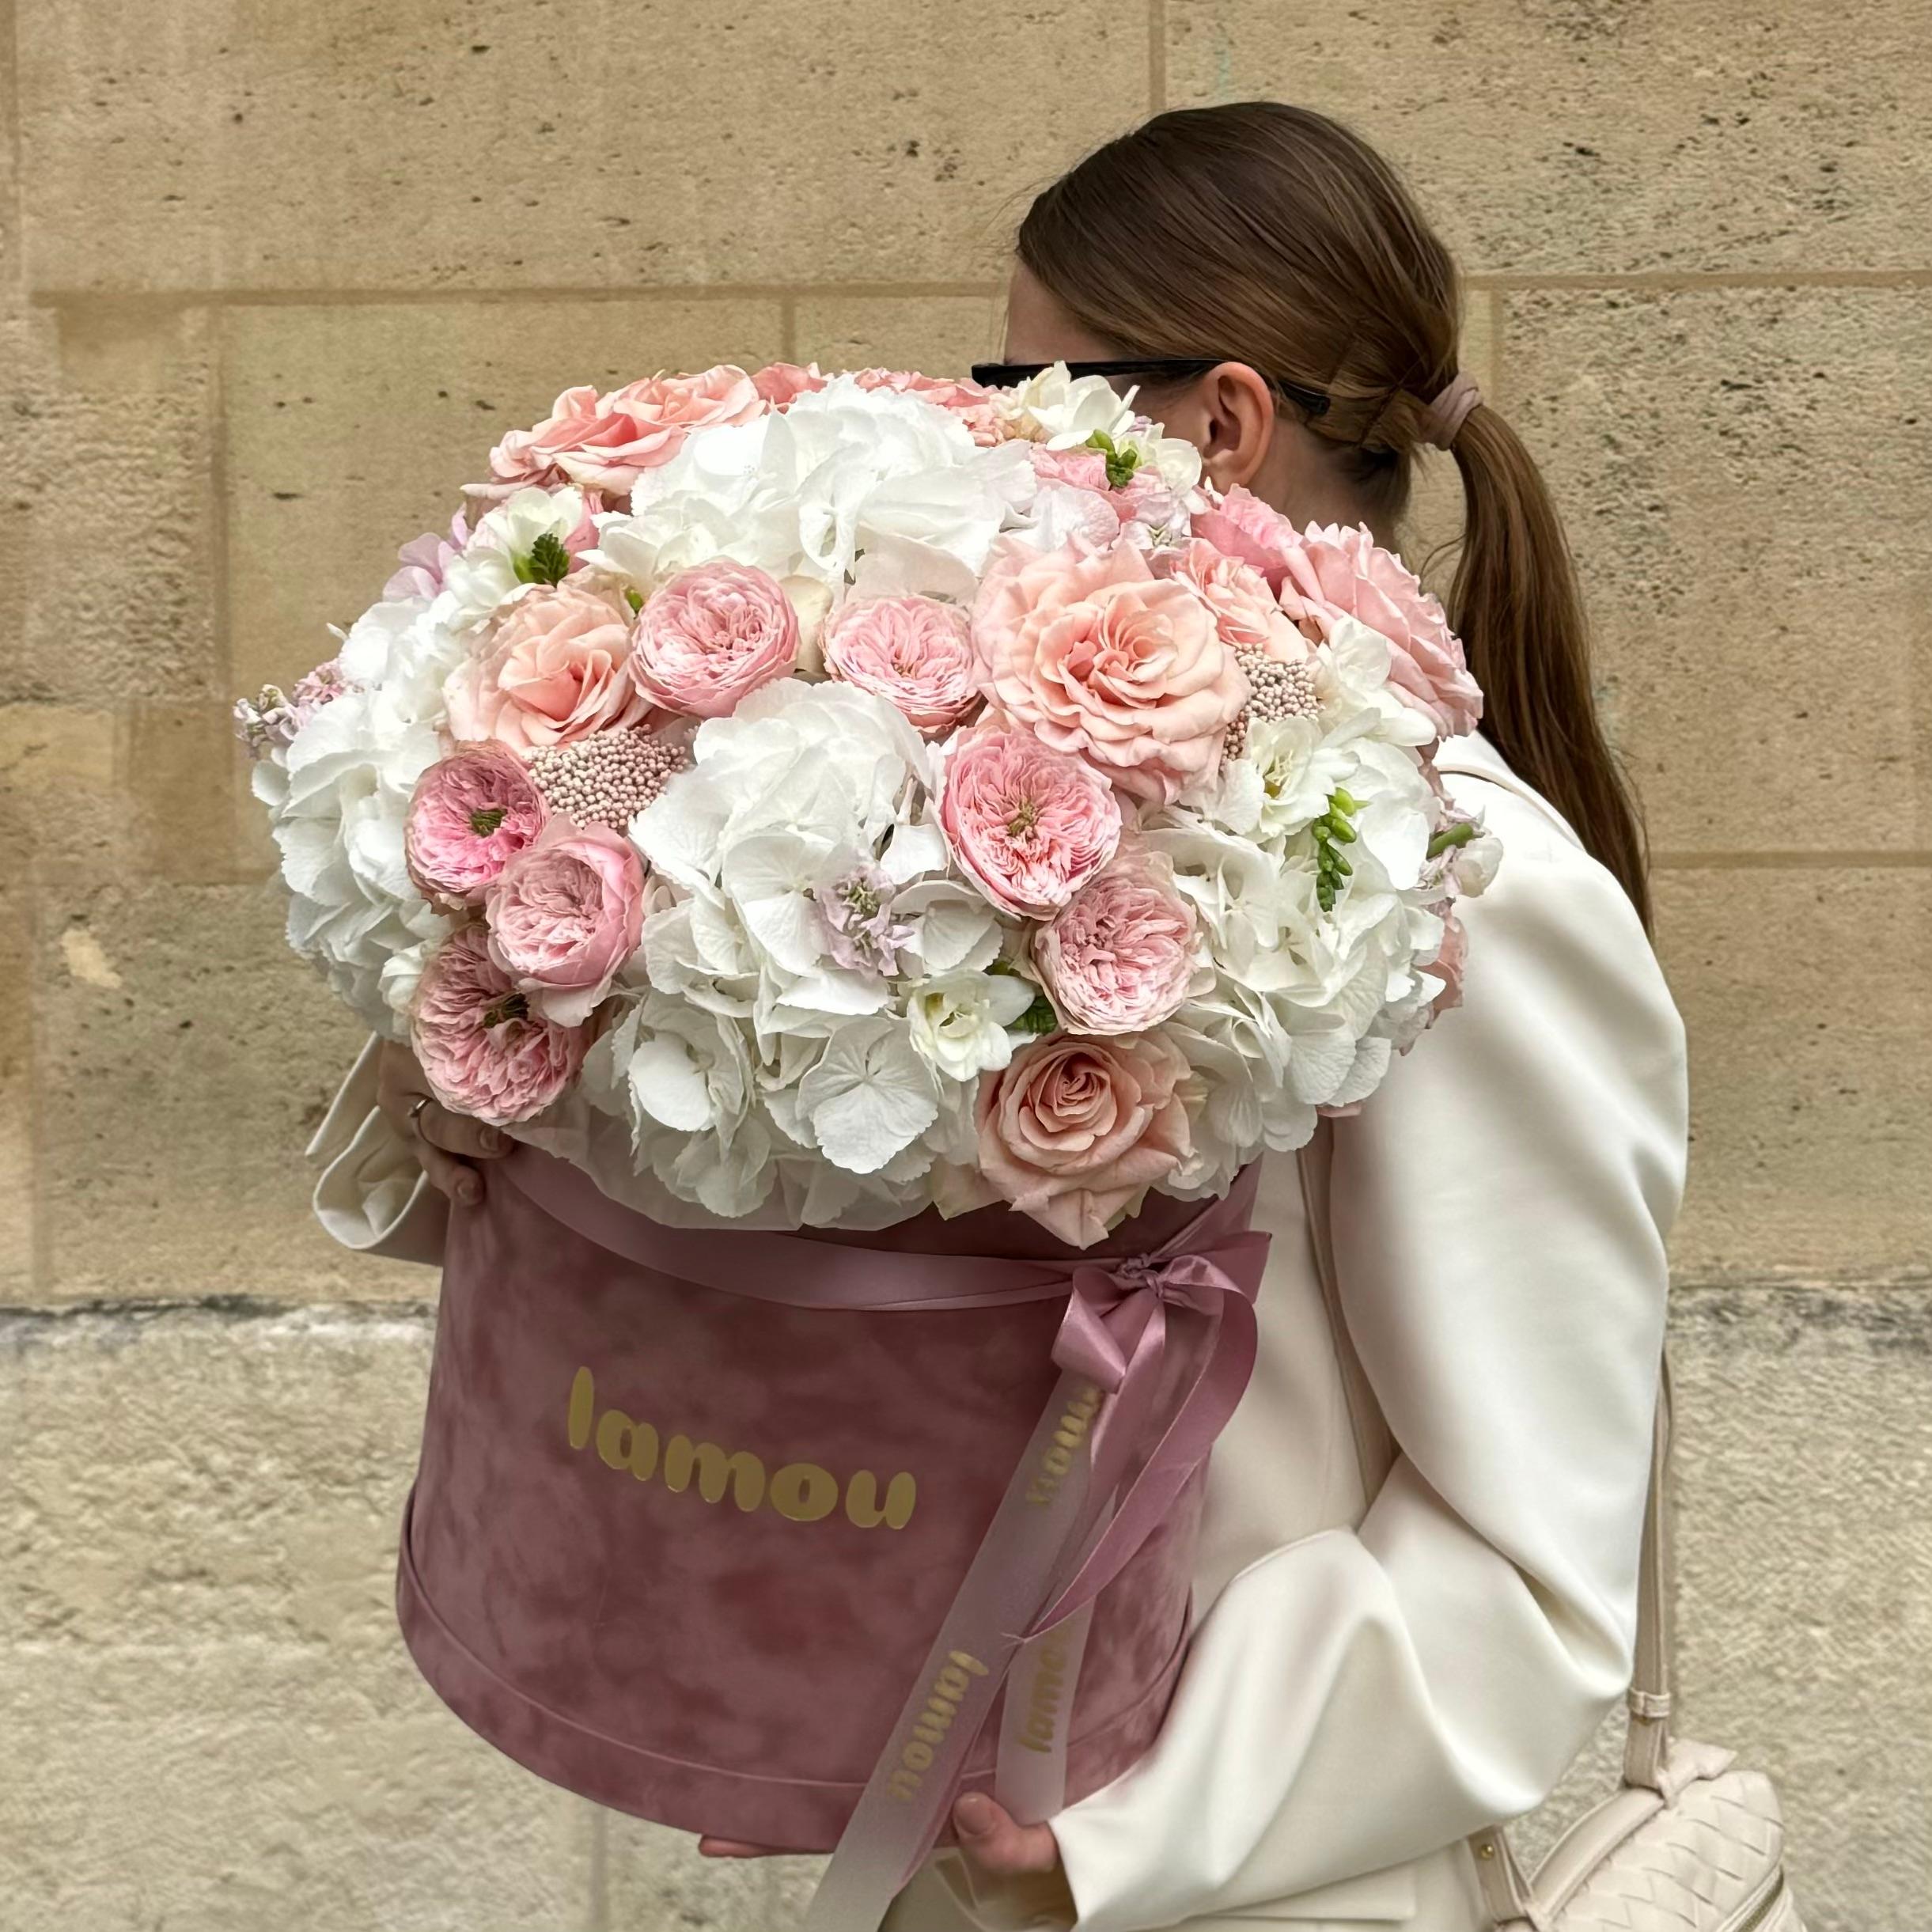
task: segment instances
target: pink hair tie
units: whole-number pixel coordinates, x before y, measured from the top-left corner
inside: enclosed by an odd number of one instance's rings
[[[1482,400],[1480,390],[1473,376],[1460,371],[1428,405],[1424,412],[1419,432],[1420,440],[1446,451],[1450,449],[1466,417]]]

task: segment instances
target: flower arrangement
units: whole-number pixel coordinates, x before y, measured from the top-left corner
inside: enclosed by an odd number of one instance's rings
[[[1447,801],[1431,762],[1438,739],[1476,725],[1481,699],[1439,604],[1365,528],[1297,527],[1245,492],[1206,487],[1192,446],[1169,438],[1104,382],[1054,369],[1010,391],[898,372],[775,366],[566,389],[543,422],[503,438],[446,535],[419,537],[328,665],[237,709],[290,892],[290,941],[373,1028],[411,1042],[440,1098],[588,1168],[604,1190],[664,1221],[860,1227],[1004,1201],[1084,1247],[1156,1191],[1210,1197],[1261,1151],[1298,1146],[1324,1112],[1352,1109],[1458,991],[1463,941],[1455,907],[1491,876],[1496,841]]]

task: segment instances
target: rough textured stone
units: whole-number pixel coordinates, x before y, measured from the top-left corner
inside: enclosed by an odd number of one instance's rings
[[[379,594],[400,545],[425,529],[445,530],[464,483],[486,475],[489,449],[507,430],[540,420],[560,390],[578,381],[609,386],[665,368],[701,368],[724,359],[758,365],[782,353],[780,312],[777,301],[691,299],[244,308],[224,315],[233,676],[239,688],[290,680],[333,653],[327,623],[347,624]]]
[[[1922,5],[1813,0],[1756,10],[1720,0],[1461,0],[1451,8],[1377,0],[1343,8],[1285,8],[1269,0],[1168,0],[1167,100],[1176,107],[1268,95],[1320,110],[1355,124],[1402,166],[1470,269],[1508,272],[1921,267],[1932,194],[1921,157],[1927,19]]]
[[[38,1037],[39,1162],[47,1271],[41,1291],[58,1297],[199,1296],[209,1293],[420,1296],[434,1278],[422,1268],[357,1257],[329,1241],[312,1219],[308,1199],[313,1178],[301,1150],[365,1036],[309,968],[286,949],[280,892],[266,885],[226,887],[126,886],[42,894]]]
[[[32,1003],[34,998],[31,896],[9,883],[0,883],[0,1196],[7,1204],[0,1218],[0,1304],[21,1301],[31,1297],[33,1279],[36,1220],[32,1083]]]
[[[1910,372],[1932,363],[1932,290],[1919,288],[1510,294],[1504,300],[1502,404],[1547,469],[1574,544],[1599,631],[1599,665],[1612,724],[1648,803],[1654,844],[1665,850],[1924,849],[1932,840],[1932,792],[1925,786],[1924,747],[1932,741],[1932,635],[1919,616],[1932,593],[1932,525],[1900,509],[1932,493],[1932,415]]]
[[[390,1604],[396,1521],[414,1460],[427,1352],[426,1320],[299,1315],[267,1320],[199,1313],[0,1318],[0,1450],[7,1468],[0,1619],[9,1646],[9,1734],[32,1745],[9,1752],[0,1772],[0,1840],[8,1847],[0,1925],[7,1932],[108,1932],[175,1924],[230,1932],[297,1923],[311,1932],[509,1932],[590,1923],[591,1809],[499,1757],[438,1703],[402,1650]]]
[[[0,705],[0,806],[10,835],[9,871],[20,878],[93,879],[122,876],[129,864],[128,816],[119,798],[120,718],[113,712],[37,704]]]
[[[1926,1279],[1932,1236],[1932,1030],[1926,1026],[1925,960],[1932,955],[1932,870],[1876,867],[1855,870],[1800,868],[1667,870],[1658,876],[1659,947],[1689,1029],[1693,1127],[1688,1192],[1672,1250],[1680,1275],[1689,1279],[1785,1276]]]
[[[814,296],[798,301],[794,322],[794,357],[801,362],[816,361],[826,370],[880,366],[920,370],[926,373],[964,376],[971,363],[998,357],[1003,320],[1003,284],[994,284],[982,295],[948,297]]]
[[[794,1857],[743,1861],[705,1859],[690,1836],[612,1813],[604,1820],[608,1923],[614,1927],[675,1927],[691,1932],[777,1932],[800,1924],[824,1861]]]
[[[1793,1880],[1808,1923],[1871,1932],[1919,1932],[1932,1888],[1932,1807],[1926,1805],[1925,1741],[1932,1726],[1932,1303],[1922,1290],[1886,1292],[1731,1291],[1688,1293],[1679,1297],[1673,1350],[1682,1519],[1676,1556],[1685,1731],[1735,1748],[1777,1782],[1788,1820]]]
[[[219,690],[214,634],[217,574],[209,509],[211,381],[206,316],[197,310],[131,310],[108,305],[82,313],[36,311],[0,321],[0,542],[16,565],[0,575],[0,633],[12,640],[0,665],[0,699],[55,700],[89,707],[134,697],[190,697]]]
[[[703,14],[659,0],[563,8],[542,0],[395,6],[351,0],[239,16],[225,0],[183,0],[158,37],[133,13],[24,0],[19,22],[31,278],[37,287],[606,286],[688,281],[930,280],[976,277],[997,252],[998,206],[1145,110],[1147,17],[1098,5],[922,10],[861,0],[831,22],[818,10],[732,0]],[[1050,113],[1035,82],[1059,76]]]

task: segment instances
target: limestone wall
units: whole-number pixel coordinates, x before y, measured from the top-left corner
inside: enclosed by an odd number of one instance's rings
[[[301,1147],[358,1035],[280,942],[280,908],[225,711],[233,694],[309,666],[503,428],[534,419],[562,384],[729,358],[954,367],[996,346],[1003,238],[1030,193],[1083,149],[1159,107],[1273,93],[1352,118],[1407,166],[1472,274],[1467,359],[1553,474],[1600,621],[1604,700],[1650,805],[1665,961],[1693,1032],[1693,1186],[1676,1243],[1684,1665],[1690,1722],[1779,1775],[1813,1932],[1918,1932],[1932,1888],[1932,6],[1926,0],[1396,0],[900,6],[456,0],[17,0],[0,8],[0,937],[10,979],[0,1017],[0,1616],[8,1719],[0,1763],[0,1932],[559,1932],[779,1926],[809,1876],[792,1867],[706,1868],[676,1839],[580,1805],[496,1759],[416,1684],[388,1607],[396,1519],[415,1450],[432,1278],[336,1252],[310,1225]],[[1525,1834],[1532,1848],[1609,1775],[1608,1739]]]

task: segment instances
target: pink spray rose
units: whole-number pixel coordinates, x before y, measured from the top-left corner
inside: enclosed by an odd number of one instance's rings
[[[1048,744],[1084,756],[1127,792],[1169,804],[1191,779],[1211,773],[1219,762],[1223,733],[1248,696],[1248,686],[1233,652],[1222,644],[1213,611],[1191,583],[1155,576],[1144,554],[1125,542],[1096,551],[1074,542],[1043,555],[1018,542],[997,553],[981,585],[972,620],[983,690],[1002,710],[1031,725]]]
[[[769,365],[752,374],[750,379],[759,396],[774,410],[782,411],[799,396],[824,388],[827,380],[815,362],[807,366],[780,362]]]
[[[481,924],[470,924],[456,930],[430,959],[416,990],[411,1029],[411,1047],[438,1100],[452,1109],[498,1125],[527,1119],[547,1106],[578,1074],[588,1042],[581,1030],[563,1026],[533,1013],[528,997],[516,989],[488,954],[487,934]]]
[[[1101,1241],[1119,1217],[1135,1211],[1147,1189],[1173,1172],[1192,1150],[1189,1123],[1179,1089],[1188,1071],[1188,1060],[1165,1035],[1157,1032],[1104,1040],[1055,1035],[1022,1047],[1004,1070],[983,1078],[977,1103],[978,1149],[982,1174],[1002,1196],[1073,1246],[1086,1247]]]
[[[1191,522],[1191,534],[1210,543],[1223,555],[1248,564],[1263,575],[1271,591],[1279,589],[1286,574],[1290,557],[1300,546],[1294,527],[1286,517],[1237,485],[1207,510],[1194,513]]]
[[[1142,1031],[1171,1017],[1185,998],[1193,968],[1195,923],[1192,908],[1172,886],[1171,866],[1150,853],[1123,852],[1097,876],[1036,936],[1033,956],[1059,1014],[1071,1032],[1093,1035],[1117,1035]]]
[[[644,877],[641,860],[628,840],[600,824],[580,827],[559,817],[551,820],[538,839],[507,863],[483,896],[491,957],[540,1015],[563,1025],[580,1026],[607,992],[614,976],[638,946],[642,919]]]
[[[405,858],[411,877],[426,896],[444,906],[475,904],[509,861],[536,841],[548,816],[544,801],[520,756],[491,740],[462,745],[453,755],[429,767],[417,782],[408,809],[404,832]]]
[[[964,609],[921,595],[848,600],[831,615],[821,632],[821,648],[828,670],[834,676],[883,697],[928,737],[947,733],[979,704],[969,620]]]
[[[742,422],[763,413],[768,406],[744,370],[724,364],[696,375],[661,375],[639,380],[602,395],[589,385],[575,386],[558,396],[549,416],[530,430],[512,431],[491,451],[490,480],[468,487],[468,494],[498,499],[528,483],[553,487],[567,481],[614,496],[627,495],[641,472],[671,460],[691,429]]]
[[[1303,662],[1309,655],[1305,642],[1275,600],[1263,577],[1252,566],[1223,554],[1211,544],[1197,538],[1179,549],[1160,553],[1154,566],[1160,574],[1173,576],[1192,585],[1213,612],[1222,643],[1237,653],[1255,653],[1278,662]]]
[[[752,690],[794,669],[801,632],[796,610],[778,581],[763,570],[721,559],[688,569],[658,588],[646,603],[636,621],[631,669],[638,684],[670,710],[706,718],[727,716]]]
[[[1064,905],[1113,856],[1123,825],[1119,801],[1099,774],[1080,760],[1048,747],[1024,729],[995,724],[975,728],[956,742],[947,763],[941,809],[941,824],[958,863],[995,906],[1020,916],[1044,919]]]
[[[520,752],[570,743],[592,733],[644,721],[652,706],[631,680],[630,612],[611,598],[567,578],[559,585],[532,586],[517,598],[490,626],[475,655],[452,672],[445,687],[450,733],[459,741],[494,738]]]
[[[1282,609],[1311,637],[1326,637],[1337,616],[1352,616],[1387,638],[1393,649],[1390,680],[1405,702],[1430,718],[1443,736],[1473,730],[1482,716],[1482,691],[1467,669],[1463,647],[1449,626],[1442,606],[1393,553],[1379,546],[1366,526],[1311,525],[1301,532],[1279,590]]]

